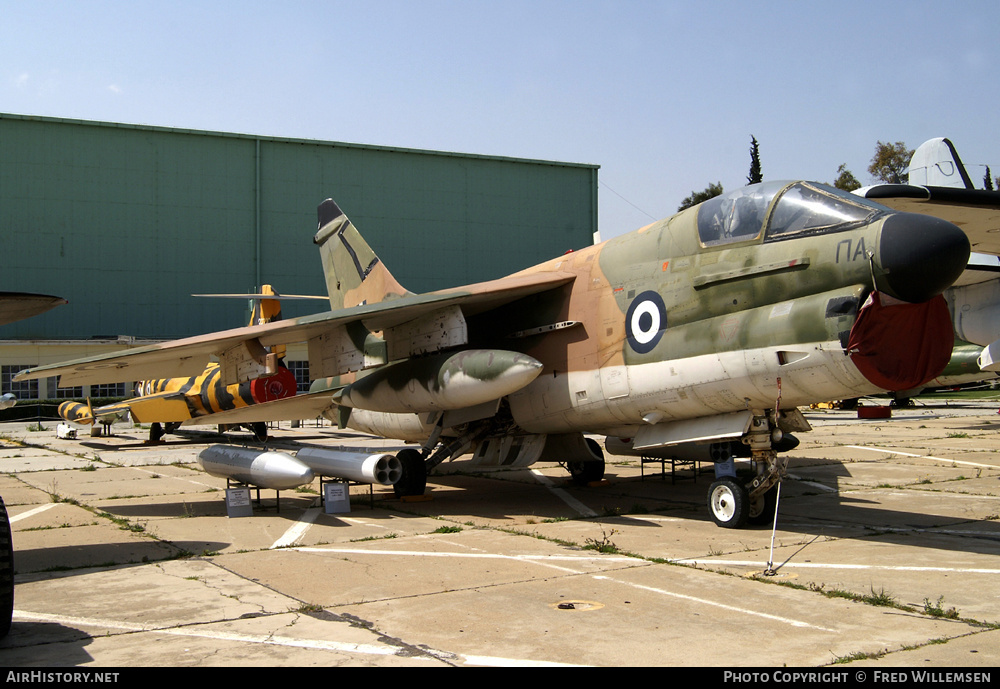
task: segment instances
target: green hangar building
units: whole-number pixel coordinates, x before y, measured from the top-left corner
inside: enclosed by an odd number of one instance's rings
[[[28,399],[129,394],[124,385],[104,390],[58,389],[55,379],[12,384],[11,377],[24,368],[245,325],[249,312],[242,301],[195,297],[191,294],[249,293],[268,283],[283,294],[326,295],[319,255],[312,242],[319,203],[333,197],[402,285],[418,293],[496,278],[592,243],[597,229],[597,166],[355,144],[0,114],[0,228],[4,253],[0,291],[50,294],[66,298],[69,303],[34,318],[4,326],[0,335],[1,390]],[[285,318],[329,309],[326,301],[284,302]],[[303,381],[309,377],[301,362],[289,351]]]

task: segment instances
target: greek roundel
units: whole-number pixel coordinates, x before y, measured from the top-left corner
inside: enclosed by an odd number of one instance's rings
[[[659,341],[666,326],[666,311],[664,302],[658,293],[654,291],[646,291],[635,297],[628,309],[626,316],[626,330],[628,342],[632,349],[638,353],[647,353],[653,349]]]

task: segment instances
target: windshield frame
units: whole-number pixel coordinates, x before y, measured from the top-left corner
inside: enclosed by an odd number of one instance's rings
[[[751,185],[718,195],[699,204],[696,222],[699,242],[702,248],[711,249],[746,243],[759,242],[768,219],[774,198],[782,193],[785,187],[789,185],[789,181],[778,181]]]
[[[789,184],[773,201],[765,225],[764,242],[780,241],[844,231],[869,224],[881,214],[892,212],[889,208],[832,186],[811,182],[797,182]]]

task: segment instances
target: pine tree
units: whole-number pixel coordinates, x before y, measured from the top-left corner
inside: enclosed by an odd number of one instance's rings
[[[750,171],[747,180],[749,184],[754,184],[762,182],[762,174],[759,153],[759,147],[758,142],[755,137],[752,136],[752,141],[750,149],[751,159]]]

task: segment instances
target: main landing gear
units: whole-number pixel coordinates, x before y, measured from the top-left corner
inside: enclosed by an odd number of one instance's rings
[[[158,421],[150,424],[149,437],[149,443],[154,444],[160,442],[163,436],[168,433],[172,433],[181,426],[180,422],[169,422],[161,425]]]
[[[392,487],[397,497],[420,496],[425,492],[428,473],[442,462],[460,456],[481,443],[473,453],[472,465],[498,467],[523,467],[537,462],[559,462],[567,468],[574,484],[583,485],[602,480],[606,471],[603,451],[597,442],[580,434],[537,436],[524,436],[514,442],[513,436],[506,436],[506,441],[498,435],[491,436],[493,441],[486,439],[490,426],[481,426],[453,439],[441,440],[439,434],[432,435],[422,449],[409,448],[399,451],[396,456],[402,466],[402,476]],[[504,446],[504,454],[499,457],[484,451],[487,442],[494,442],[493,448]]]
[[[401,464],[401,478],[392,486],[396,497],[416,496],[423,495],[426,489],[427,468],[423,457],[417,449],[404,449],[395,455]]]
[[[566,467],[570,474],[574,484],[584,486],[590,483],[600,481],[604,478],[605,470],[605,461],[603,451],[599,444],[591,438],[585,438],[587,448],[594,459],[580,460],[571,460],[566,462]]]

